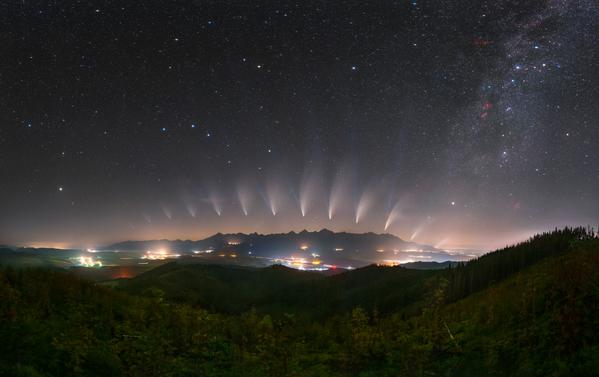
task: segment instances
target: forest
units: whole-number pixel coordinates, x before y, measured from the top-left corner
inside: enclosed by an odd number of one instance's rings
[[[567,228],[533,236],[528,241],[489,253],[467,263],[441,270],[414,270],[401,267],[370,266],[332,276],[297,271],[278,266],[254,269],[222,266],[169,263],[131,279],[100,283],[89,281],[61,269],[0,267],[0,376],[593,376],[599,368],[599,239],[591,228]]]

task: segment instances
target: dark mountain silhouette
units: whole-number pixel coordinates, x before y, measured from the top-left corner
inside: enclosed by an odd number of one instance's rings
[[[427,270],[439,270],[457,266],[460,262],[451,261],[439,262],[430,262],[418,261],[416,262],[402,263],[401,266],[408,269]]]
[[[315,232],[306,231],[264,235],[255,233],[247,234],[240,233],[232,234],[226,234],[218,233],[202,240],[193,241],[189,240],[162,240],[140,241],[127,241],[107,246],[106,249],[115,250],[144,251],[164,248],[174,252],[189,253],[200,250],[235,251],[244,255],[250,253],[254,256],[275,257],[286,257],[292,254],[298,255],[315,253],[330,261],[362,261],[366,264],[384,259],[398,259],[398,256],[410,254],[418,258],[419,253],[425,253],[436,260],[444,260],[453,259],[450,255],[429,245],[423,245],[407,241],[390,234],[333,232],[327,229]]]

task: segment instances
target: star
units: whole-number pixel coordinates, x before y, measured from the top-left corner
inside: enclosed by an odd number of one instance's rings
[[[63,187],[61,186],[59,186],[58,189],[59,192],[62,192],[63,191]]]

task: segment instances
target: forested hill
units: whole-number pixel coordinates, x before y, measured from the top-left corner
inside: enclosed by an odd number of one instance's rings
[[[313,286],[341,302],[343,308],[315,321],[295,310],[302,300],[273,296],[278,302],[277,312],[288,307],[287,314],[273,315],[250,309],[235,315],[206,310],[197,301],[192,305],[170,302],[168,295],[152,294],[140,296],[97,285],[58,270],[0,268],[0,376],[435,376],[593,376],[599,368],[599,317],[599,239],[585,229],[565,229],[536,237],[525,243],[498,251],[466,265],[441,271],[423,271],[427,276],[415,275],[420,292],[406,311],[398,300],[383,312],[370,297],[384,298],[379,289],[397,276],[406,277],[407,269],[370,267],[349,273],[325,278],[298,274],[293,282],[278,292],[286,292],[297,286]],[[267,272],[277,279],[298,272],[275,267]],[[384,283],[363,284],[385,274]],[[162,273],[173,273],[178,266],[163,266]],[[397,280],[399,290],[408,282]],[[314,301],[306,300],[304,306],[314,305]],[[241,274],[256,273],[240,270]]]
[[[592,229],[579,227],[575,228],[567,227],[563,229],[536,235],[524,242],[486,254],[465,264],[458,263],[457,267],[449,272],[449,286],[448,299],[455,300],[487,287],[493,283],[498,282],[548,257],[566,253],[570,251],[581,242],[596,239],[596,234]]]
[[[386,313],[399,310],[418,310],[422,303],[422,296],[441,279],[448,280],[447,301],[453,301],[485,288],[549,256],[568,252],[576,242],[594,238],[594,232],[584,228],[567,228],[538,235],[522,243],[487,254],[466,264],[449,264],[447,269],[439,271],[410,269],[401,266],[391,267],[372,265],[332,276],[323,276],[315,273],[298,271],[280,266],[261,268],[235,268],[175,261],[120,283],[121,287],[131,293],[166,298],[177,303],[185,303],[220,312],[240,313],[253,307],[269,314],[283,313],[291,310],[295,313],[310,314],[318,316],[337,314],[357,306]]]

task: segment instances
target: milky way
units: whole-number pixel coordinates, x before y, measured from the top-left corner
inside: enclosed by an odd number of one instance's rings
[[[273,232],[308,229],[390,232],[406,239],[447,247],[490,248],[525,237],[534,232],[568,224],[598,226],[599,214],[599,3],[591,0],[465,1],[290,2],[183,1],[155,4],[118,0],[85,2],[9,1],[0,5],[0,208],[0,243],[94,245],[125,239],[156,238],[199,238],[214,232]]]

